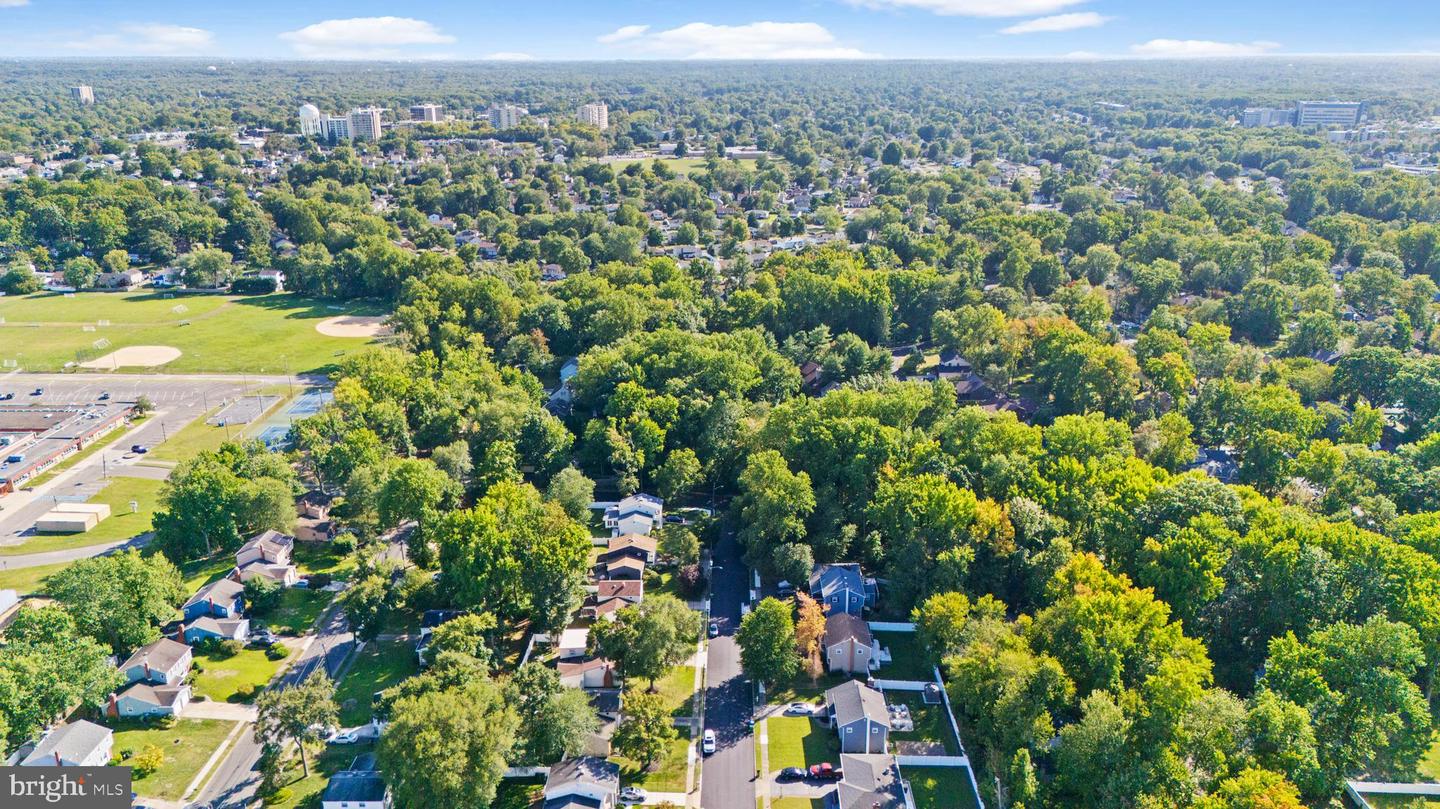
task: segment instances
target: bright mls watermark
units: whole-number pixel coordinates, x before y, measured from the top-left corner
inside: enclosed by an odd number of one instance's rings
[[[56,767],[0,767],[0,807],[7,809],[128,809],[131,805],[131,770],[127,767]]]

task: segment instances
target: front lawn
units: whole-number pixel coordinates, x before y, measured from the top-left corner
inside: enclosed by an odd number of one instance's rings
[[[784,797],[771,799],[771,809],[824,809],[825,801],[823,798]]]
[[[302,576],[326,574],[337,580],[347,580],[357,568],[358,560],[354,554],[337,552],[333,544],[326,542],[296,542],[292,556],[293,562]]]
[[[307,588],[287,588],[282,592],[278,605],[263,614],[251,615],[252,623],[264,625],[280,634],[297,636],[307,633],[334,597],[334,593],[322,590],[311,590]]]
[[[661,695],[671,710],[673,717],[688,717],[692,715],[695,671],[695,667],[686,665],[674,666],[663,678],[657,681],[656,685]]]
[[[814,683],[804,673],[798,675],[789,683],[778,686],[772,691],[767,692],[766,700],[769,704],[782,705],[797,701],[814,702],[821,701],[826,690],[854,678],[848,674],[825,674]]]
[[[916,809],[978,809],[969,780],[968,769],[963,767],[907,767],[901,767],[901,777],[909,781],[914,796]]]
[[[125,722],[114,725],[114,752],[123,757],[126,752],[139,753],[150,745],[158,746],[164,753],[164,761],[158,769],[149,776],[134,778],[133,789],[142,796],[171,800],[178,800],[206,762],[235,726],[232,722],[208,719],[181,719],[170,730],[160,730],[138,723]]]
[[[29,594],[34,595],[44,593],[44,581],[53,574],[58,572],[68,566],[70,562],[63,562],[54,564],[14,569],[6,569],[0,560],[0,589],[15,589],[21,596]]]
[[[677,738],[671,741],[665,755],[652,771],[642,771],[639,763],[620,756],[612,756],[611,760],[621,766],[621,781],[623,786],[636,785],[649,791],[664,792],[685,792],[688,749],[690,741],[687,731],[681,730]]]
[[[354,727],[368,722],[372,717],[372,700],[374,693],[387,689],[418,672],[413,644],[403,641],[373,641],[367,643],[336,688],[335,699],[340,708],[339,720],[342,727]]]
[[[196,694],[218,702],[250,702],[259,691],[263,689],[288,660],[270,661],[263,650],[246,649],[228,658],[217,657],[212,653],[196,653],[194,659],[197,671],[193,683],[193,689]],[[248,697],[242,697],[239,692],[246,686],[251,686],[253,690]]]
[[[809,717],[774,716],[767,719],[768,757],[771,772],[788,767],[807,768],[811,765],[826,762],[838,764],[839,748],[835,732]]]

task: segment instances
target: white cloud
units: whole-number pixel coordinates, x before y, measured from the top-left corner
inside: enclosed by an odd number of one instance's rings
[[[1020,17],[1049,14],[1085,2],[1085,0],[844,0],[850,4],[875,9],[911,9],[930,12],[938,15],[992,18]]]
[[[29,4],[29,0],[0,0],[0,7],[17,7],[24,6]]]
[[[1234,43],[1200,40],[1156,39],[1143,43],[1130,46],[1130,52],[1138,56],[1165,58],[1193,58],[1238,57],[1263,55],[1282,47],[1279,43],[1268,41],[1258,41],[1246,43]]]
[[[534,61],[535,57],[529,53],[502,51],[488,54],[482,57],[483,60],[496,61],[506,61],[515,62]]]
[[[823,26],[812,22],[776,22],[764,21],[732,26],[695,22],[667,30],[632,34],[620,40],[630,56],[663,58],[759,60],[780,59],[851,59],[874,58],[875,54],[839,44],[833,34]]]
[[[414,50],[416,46],[454,43],[456,38],[443,32],[427,21],[410,18],[384,16],[327,20],[278,35],[290,43],[298,55],[309,58],[353,59],[380,58],[410,58],[436,55]]]
[[[621,27],[610,33],[597,37],[597,41],[601,43],[609,44],[637,38],[644,34],[650,29],[650,25],[627,25]]]
[[[145,55],[164,56],[200,54],[214,52],[214,33],[205,29],[169,24],[148,23],[144,24],[126,24],[119,26],[118,33],[97,34],[84,39],[69,42],[64,45],[71,49],[107,55]]]
[[[1086,28],[1098,27],[1113,19],[1094,12],[1075,12],[1032,19],[1001,29],[1000,33],[1010,35],[1037,33],[1060,32]]]

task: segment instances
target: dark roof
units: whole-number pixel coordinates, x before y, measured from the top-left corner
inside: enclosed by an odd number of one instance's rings
[[[839,809],[903,809],[906,805],[903,788],[900,782],[899,769],[894,757],[882,754],[841,754],[840,765],[844,776],[836,790],[836,804]]]
[[[463,615],[464,611],[454,610],[437,610],[426,610],[422,616],[421,628],[433,628],[439,626]]]
[[[360,772],[342,771],[331,778],[322,796],[322,801],[329,802],[335,801],[346,802],[350,801],[361,802],[379,802],[384,800],[387,790],[384,780],[377,774],[369,772]]]
[[[365,773],[374,772],[378,772],[377,757],[374,753],[364,753],[354,758],[349,768],[349,772],[360,772]]]
[[[592,783],[618,790],[619,784],[619,768],[617,764],[595,756],[583,756],[563,759],[551,767],[545,783],[545,792],[576,783]]]
[[[865,593],[864,579],[858,564],[852,563],[818,564],[812,573],[809,587],[811,595],[823,598],[836,591],[844,590],[861,594]]]
[[[597,713],[605,716],[618,717],[622,707],[622,699],[621,692],[617,689],[612,690],[608,689],[589,692],[590,703]]]
[[[602,805],[600,801],[596,799],[574,794],[568,794],[562,797],[551,800],[546,800],[543,805],[543,809],[599,809]]]
[[[846,682],[828,689],[825,693],[826,704],[832,712],[838,725],[844,726],[861,719],[868,719],[887,728],[890,726],[888,710],[883,695],[878,691],[856,680],[850,680]]]
[[[330,494],[319,490],[308,490],[297,498],[297,503],[301,503],[319,505],[326,505],[330,503],[335,499],[335,495]]]
[[[837,611],[829,614],[826,618],[826,624],[824,640],[827,645],[850,639],[867,646],[872,645],[873,637],[868,625],[864,620],[850,613]]]

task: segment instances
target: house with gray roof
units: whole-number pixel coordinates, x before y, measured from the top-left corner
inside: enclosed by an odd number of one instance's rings
[[[203,615],[225,618],[239,617],[243,609],[243,600],[244,586],[239,582],[227,578],[215,581],[200,588],[182,607],[182,612],[186,621],[191,621]]]
[[[858,616],[867,607],[873,605],[875,598],[875,584],[864,577],[859,565],[855,563],[817,564],[812,572],[809,584],[810,595],[825,606],[829,613],[843,612]]]
[[[836,789],[825,797],[825,809],[904,809],[908,806],[905,789],[896,759],[892,755],[869,754],[842,754],[839,759],[843,776]]]
[[[869,753],[882,754],[886,752],[890,722],[889,714],[883,694],[857,680],[851,680],[826,690],[825,695],[826,713],[837,734],[841,753]]]
[[[115,718],[144,718],[170,715],[179,716],[191,700],[192,693],[191,686],[184,683],[176,685],[155,685],[145,682],[136,682],[117,694],[111,694],[105,709],[106,715]]]
[[[321,809],[391,809],[392,796],[377,768],[375,755],[364,754],[355,758],[349,768],[332,776],[321,796]]]
[[[113,734],[109,728],[84,720],[79,720],[53,729],[43,737],[30,754],[20,762],[20,766],[58,766],[95,767],[108,765],[112,754]]]
[[[564,759],[551,767],[544,786],[544,809],[613,809],[616,804],[620,783],[618,765],[596,756],[583,756]]]
[[[865,674],[878,665],[874,637],[866,621],[855,615],[845,612],[831,612],[826,618],[825,634],[823,639],[827,669],[833,673]]]
[[[164,685],[173,685],[183,681],[190,669],[193,656],[191,646],[166,638],[161,638],[138,649],[119,667],[129,683],[142,682]]]

